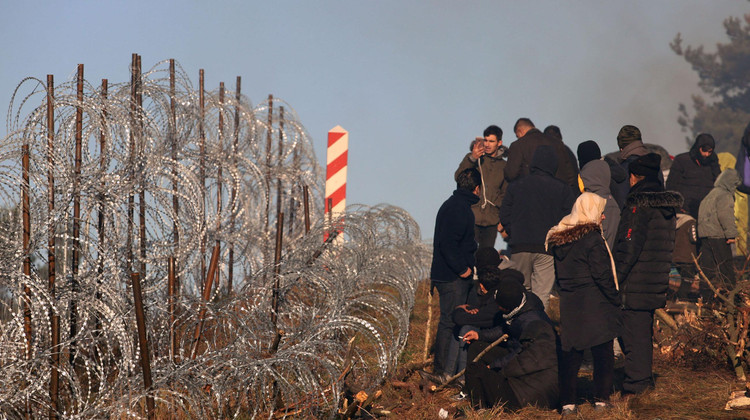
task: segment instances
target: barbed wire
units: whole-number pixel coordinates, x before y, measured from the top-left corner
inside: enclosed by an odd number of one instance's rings
[[[253,106],[245,96],[225,90],[200,93],[179,65],[165,60],[141,75],[135,91],[129,83],[95,86],[86,81],[79,97],[76,79],[50,88],[41,80],[29,78],[20,82],[7,113],[8,135],[0,142],[0,410],[7,417],[22,417],[30,410],[42,415],[53,412],[63,418],[144,417],[146,397],[156,400],[156,410],[194,418],[265,417],[294,410],[315,417],[330,417],[336,412],[345,380],[363,389],[378,383],[394,365],[405,344],[417,280],[424,278],[428,254],[414,220],[404,210],[391,206],[349,206],[346,214],[327,219],[322,218],[322,173],[313,150],[312,139],[287,103],[272,97]],[[145,392],[130,273],[140,273],[153,381],[151,391]],[[218,247],[218,267],[208,303],[202,297],[213,247]],[[277,222],[283,212],[282,258],[277,265],[273,258]],[[309,206],[314,225],[306,233],[303,189],[310,190]],[[169,262],[174,259],[178,294],[168,294]],[[54,372],[59,374],[59,397],[51,396],[50,385]],[[53,346],[54,315],[59,319],[60,342]],[[50,245],[54,246],[54,286],[50,276]],[[28,210],[28,244],[24,244],[24,210]],[[55,128],[47,127],[49,94]],[[335,241],[323,241],[324,235],[341,231]],[[29,275],[22,268],[26,257],[32,262]],[[26,148],[29,161],[27,173],[22,164]],[[76,143],[83,143],[77,166]],[[356,336],[356,346],[350,351],[347,342]],[[28,191],[28,206],[23,205],[23,189]],[[59,364],[49,362],[61,355]]]

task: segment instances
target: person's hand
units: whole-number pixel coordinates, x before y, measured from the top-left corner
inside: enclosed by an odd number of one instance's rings
[[[473,340],[478,340],[478,332],[473,330],[466,332],[463,337],[463,341],[466,342],[475,341]]]
[[[473,160],[478,160],[484,153],[484,139],[482,138],[477,137],[474,142],[474,144],[471,152]]]
[[[731,244],[736,242],[736,239],[732,238],[728,239],[726,241],[727,244]]]
[[[465,272],[460,275],[459,277],[464,278],[464,279],[469,277],[470,275],[471,277],[472,272],[471,268],[467,268]]]

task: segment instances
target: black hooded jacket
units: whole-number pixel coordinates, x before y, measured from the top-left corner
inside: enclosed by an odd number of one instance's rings
[[[431,267],[430,277],[433,282],[449,282],[460,278],[459,276],[469,268],[473,268],[475,264],[474,254],[477,248],[477,244],[474,238],[474,215],[471,209],[471,205],[479,201],[479,197],[468,191],[457,189],[442,205],[437,213],[433,243],[433,257]]]
[[[622,211],[615,246],[613,251],[623,308],[635,310],[652,310],[663,307],[666,303],[666,294],[669,282],[668,275],[670,271],[675,238],[676,222],[676,212],[683,204],[682,196],[677,192],[665,191],[657,179],[646,178],[633,186],[627,198],[625,207]]]
[[[745,194],[750,194],[750,166],[747,161],[750,154],[750,124],[749,122],[744,131],[741,141],[740,149],[737,155],[735,167],[741,182],[737,188],[737,190]]]
[[[550,146],[539,146],[535,151],[532,161],[530,174],[510,183],[500,210],[500,221],[509,236],[509,244],[513,252],[522,252],[545,253],[544,244],[548,230],[559,222],[571,209],[576,197],[575,191],[561,180],[554,177],[557,166],[557,159],[554,149]]]
[[[700,202],[710,192],[717,177],[721,171],[717,155],[713,153],[705,159],[700,153],[700,147],[706,146],[712,149],[716,146],[714,140],[710,135],[702,134],[697,137],[690,151],[676,156],[671,167],[669,176],[666,182],[666,189],[681,193],[684,199],[683,207],[692,218],[697,218]]]
[[[556,177],[574,188],[577,186],[578,166],[574,155],[565,145],[562,141],[543,133],[536,128],[532,128],[522,137],[511,143],[508,153],[508,159],[507,164],[504,169],[505,181],[511,182],[526,176],[530,173],[533,166],[533,156],[537,148],[543,145],[552,147],[557,157],[558,164],[552,174]]]

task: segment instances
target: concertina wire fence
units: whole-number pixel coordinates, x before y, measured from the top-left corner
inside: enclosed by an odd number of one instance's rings
[[[346,215],[333,219],[322,217],[322,178],[309,135],[288,105],[272,97],[256,106],[238,92],[204,91],[194,89],[183,69],[168,59],[140,75],[140,57],[130,82],[95,87],[79,77],[51,89],[51,83],[29,77],[19,84],[8,111],[8,134],[0,145],[0,411],[2,417],[141,418],[147,415],[206,418],[283,416],[287,413],[318,418],[334,416],[341,402],[344,378],[369,391],[392,369],[405,345],[416,286],[424,276],[430,252],[421,242],[418,226],[406,212],[390,205],[348,207]],[[130,273],[140,273],[152,382],[149,393],[145,391]],[[220,250],[215,280],[205,307],[201,297],[213,247]],[[279,213],[284,212],[281,261],[274,265],[276,225]],[[303,191],[305,185],[310,191],[311,230],[305,233]],[[24,241],[22,186],[28,189],[29,237]],[[168,296],[169,258],[174,256],[177,293]],[[54,247],[55,283],[51,288],[48,273],[50,248]],[[53,315],[59,319],[59,345],[52,346]],[[28,182],[24,182],[23,145],[28,146]],[[60,379],[56,398],[49,387],[54,371]],[[80,164],[76,165],[76,134],[82,141]],[[324,235],[337,229],[343,232],[326,244]],[[49,103],[54,116],[54,129],[48,129]],[[197,343],[192,332],[201,324],[203,330]],[[27,257],[31,268],[27,276],[22,267]],[[155,412],[147,409],[147,400],[155,401]],[[205,320],[199,319],[200,307],[205,309]]]

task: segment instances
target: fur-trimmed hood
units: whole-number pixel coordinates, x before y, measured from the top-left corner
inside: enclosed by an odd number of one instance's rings
[[[558,246],[577,241],[584,237],[588,233],[595,230],[601,232],[601,226],[595,223],[586,223],[582,224],[579,224],[567,229],[550,234],[548,241],[550,247]]]
[[[627,196],[626,206],[630,207],[632,206],[639,207],[662,208],[673,209],[677,210],[681,208],[684,201],[683,197],[679,192],[671,191],[642,191],[640,192],[633,192]]]

